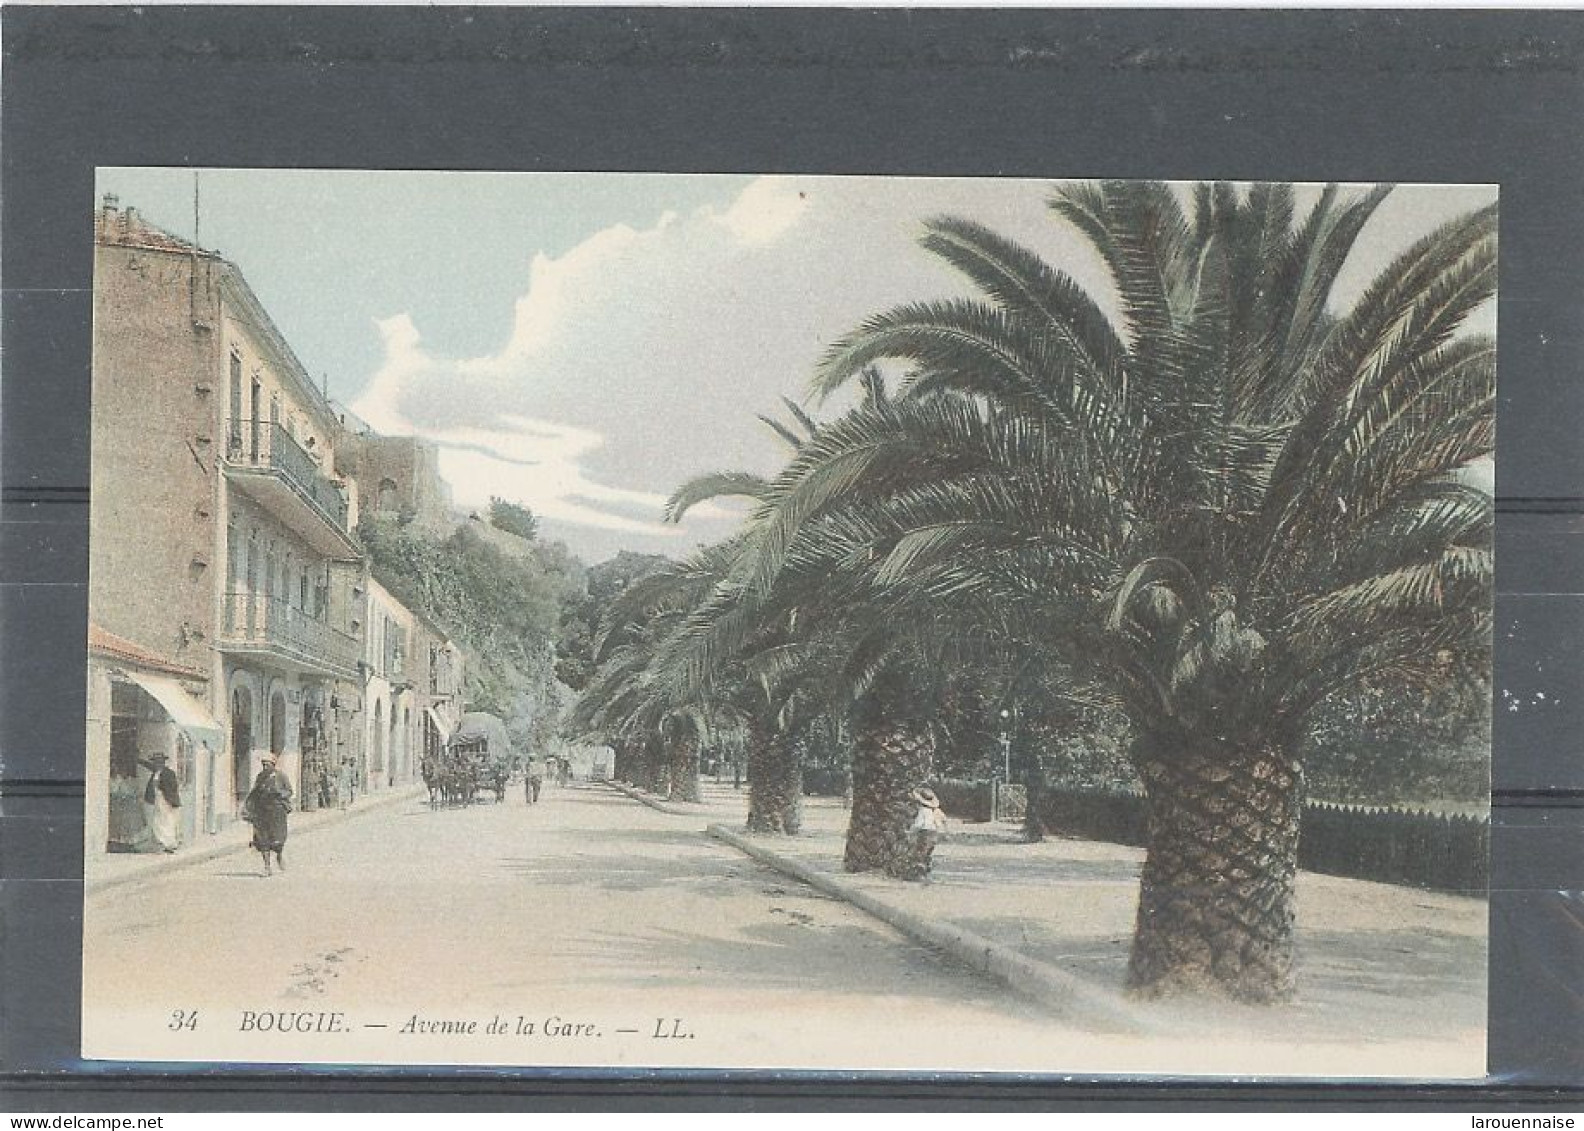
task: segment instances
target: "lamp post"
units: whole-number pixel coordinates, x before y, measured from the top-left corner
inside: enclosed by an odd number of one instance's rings
[[[1002,786],[997,793],[996,819],[1002,819],[1004,808],[1005,788],[1010,785],[1010,761],[1011,739],[1009,729],[1010,711],[1004,708],[999,712],[1002,726],[998,740],[1002,748],[1003,758],[1003,773],[1001,777]]]

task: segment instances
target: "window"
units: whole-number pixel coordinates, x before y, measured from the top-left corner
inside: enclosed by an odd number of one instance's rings
[[[246,413],[242,397],[242,365],[240,356],[232,351],[229,360],[230,397],[230,420],[228,456],[234,458],[240,457],[242,446],[242,419]]]
[[[227,589],[225,603],[225,616],[227,630],[234,629],[236,625],[236,604],[241,576],[241,553],[240,542],[235,525],[227,525]]]
[[[260,455],[261,441],[262,386],[259,378],[256,374],[252,379],[251,388],[250,451],[249,456],[250,462],[257,463]]]
[[[384,617],[382,666],[385,672],[390,675],[400,675],[401,651],[399,633],[399,627],[393,619],[387,616]]]

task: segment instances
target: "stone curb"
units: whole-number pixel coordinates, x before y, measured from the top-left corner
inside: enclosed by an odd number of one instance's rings
[[[179,853],[155,866],[151,866],[122,874],[102,877],[84,883],[85,895],[95,895],[104,891],[137,882],[154,880],[190,866],[214,860],[233,853],[254,851],[247,840],[212,845],[189,853]],[[352,808],[314,811],[326,815],[312,819],[312,823],[291,830],[294,837],[306,835],[324,827],[406,799],[415,799],[423,794],[423,786],[414,785],[385,792]]]
[[[720,824],[710,824],[706,834],[818,890],[845,901],[891,925],[916,940],[942,950],[972,968],[1000,980],[1016,990],[1060,1011],[1065,1016],[1108,1031],[1127,1033],[1161,1033],[1163,1024],[1147,1019],[1121,995],[1098,988],[1055,967],[1030,958],[992,940],[946,922],[930,920],[890,904],[852,884],[788,858]]]
[[[651,808],[670,815],[699,817],[708,815],[705,805],[699,804],[691,808],[683,808],[675,804],[655,798],[635,788],[606,779],[602,784]]]

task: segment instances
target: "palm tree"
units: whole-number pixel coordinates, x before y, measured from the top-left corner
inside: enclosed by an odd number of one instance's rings
[[[750,745],[751,831],[794,831],[801,818],[786,807],[802,791],[794,719],[807,726],[812,715],[833,714],[850,720],[854,737],[852,755],[853,801],[844,855],[845,869],[911,876],[912,861],[907,832],[913,814],[912,791],[930,779],[938,724],[942,656],[956,646],[956,634],[945,630],[944,608],[922,593],[878,589],[859,560],[877,533],[864,515],[851,511],[811,523],[797,543],[783,542],[785,492],[797,469],[823,449],[824,428],[788,400],[797,427],[760,417],[787,441],[792,453],[789,469],[771,480],[735,471],[704,476],[679,488],[667,507],[673,521],[699,501],[731,494],[757,504],[737,543],[737,555],[713,593],[674,638],[673,668],[688,673],[694,692],[721,677],[754,691],[742,706]],[[888,400],[880,373],[870,369],[863,374],[867,411]],[[779,565],[774,578],[753,578],[768,541]]]
[[[695,663],[684,641],[672,650],[673,675],[693,694],[705,694],[729,707],[742,728],[749,790],[747,832],[757,834],[795,834],[802,828],[802,775],[798,749],[791,732],[790,700],[797,684],[805,681],[815,657],[794,637],[794,617],[784,611],[780,616],[766,616],[756,621],[736,645],[736,654],[708,668]],[[730,496],[762,505],[771,484],[766,478],[749,472],[729,471],[701,475],[681,485],[668,500],[663,514],[667,522],[680,523],[690,509],[704,502]],[[759,417],[794,453],[819,430],[816,422],[795,402],[782,398],[793,422],[788,424],[764,414]],[[716,575],[714,598],[695,608],[694,635],[709,628],[712,618],[732,610],[737,590],[725,584],[731,563],[717,559],[725,567]],[[740,554],[744,540],[738,538],[730,552]]]
[[[985,298],[905,306],[874,317],[828,352],[815,386],[826,394],[880,362],[908,367],[900,397],[872,399],[803,446],[781,477],[737,576],[761,595],[832,523],[869,528],[868,544],[843,550],[880,591],[969,600],[1043,636],[1054,650],[1121,700],[1134,730],[1132,757],[1150,801],[1150,834],[1129,971],[1129,986],[1143,995],[1210,988],[1244,1000],[1277,1000],[1292,991],[1293,894],[1302,792],[1299,737],[1314,706],[1362,677],[1402,677],[1489,636],[1492,502],[1468,468],[1493,450],[1494,342],[1462,327],[1495,292],[1496,216],[1492,206],[1451,221],[1403,252],[1344,310],[1334,286],[1362,229],[1389,191],[1381,187],[1347,200],[1331,185],[1304,211],[1290,185],[1196,185],[1187,204],[1164,184],[1113,182],[1059,187],[1051,208],[1089,240],[1111,271],[1118,317],[1061,271],[980,225],[956,218],[931,222],[923,245],[965,274]]]
[[[736,551],[733,542],[703,548],[686,561],[673,563],[633,582],[610,604],[595,649],[596,670],[568,719],[575,733],[601,733],[613,743],[620,767],[640,779],[636,784],[673,800],[700,801],[699,753],[712,731],[710,704],[672,679],[663,661],[668,643],[695,604],[713,587]]]

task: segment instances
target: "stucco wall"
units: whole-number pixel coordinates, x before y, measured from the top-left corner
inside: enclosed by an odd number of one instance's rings
[[[215,587],[224,563],[215,561],[220,413],[224,395],[218,372],[217,299],[209,280],[213,263],[197,262],[196,319],[189,291],[195,264],[187,257],[116,246],[96,248],[93,342],[92,505],[90,524],[90,617],[95,623],[176,663],[206,669],[214,636]]]

